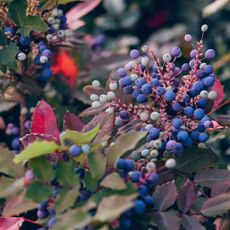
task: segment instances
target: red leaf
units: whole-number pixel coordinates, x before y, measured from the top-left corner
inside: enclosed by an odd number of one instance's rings
[[[213,84],[212,90],[216,91],[217,93],[217,97],[214,101],[214,104],[212,109],[214,110],[217,109],[220,104],[224,98],[224,87],[221,83],[219,79],[216,79],[214,85]]]
[[[59,139],[59,135],[60,133],[58,129],[56,116],[54,112],[53,111],[52,107],[43,100],[41,100],[37,105],[34,111],[33,115],[32,128],[31,130],[32,134],[46,134],[51,135],[57,140]]]
[[[52,66],[52,70],[54,74],[62,73],[67,79],[67,83],[70,87],[74,87],[76,80],[79,71],[76,64],[73,59],[68,53],[67,51],[62,50],[57,54],[55,62],[56,63]]]
[[[64,130],[68,129],[72,130],[81,131],[85,124],[81,121],[79,117],[72,113],[68,112],[66,112],[66,113],[63,120],[63,126]]]
[[[14,217],[0,217],[0,230],[19,230],[22,225],[22,224],[25,220],[25,219],[21,217],[22,218]]]
[[[89,0],[87,0],[83,2],[79,4],[78,4],[73,8],[66,14],[68,27],[73,30],[75,30],[79,28],[84,25],[84,22],[80,20],[79,19],[84,16],[90,12],[100,4],[101,0],[93,0],[95,1]]]

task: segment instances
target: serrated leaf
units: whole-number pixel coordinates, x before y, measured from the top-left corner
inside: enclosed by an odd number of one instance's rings
[[[177,158],[177,169],[183,172],[188,173],[192,173],[196,172],[200,169],[205,168],[209,166],[215,162],[218,159],[215,153],[210,149],[203,149],[197,148],[191,149],[193,148],[190,149],[185,151],[181,156]]]
[[[196,216],[192,216],[184,215],[182,217],[182,221],[181,223],[185,230],[205,230],[205,227],[201,224]]]
[[[60,141],[63,147],[64,146],[69,146],[75,144],[81,146],[81,145],[90,143],[95,136],[96,136],[99,131],[99,126],[97,126],[91,130],[87,132],[80,132],[71,130],[67,130],[61,133],[60,137]]]
[[[57,144],[55,142],[47,141],[36,141],[30,144],[30,145],[19,154],[16,156],[15,156],[13,160],[15,164],[17,164],[23,161],[27,161],[34,158],[56,152],[57,151],[61,149],[61,147]]]
[[[121,135],[117,138],[114,144],[115,145],[110,146],[107,154],[108,164],[114,164],[117,158],[118,158],[128,151],[134,149],[137,144],[140,140],[144,138],[146,134],[146,132],[136,132],[128,134],[122,135]]]
[[[206,186],[211,188],[214,185],[219,182],[223,182],[225,181],[230,183],[230,173],[228,170],[224,169],[205,169],[207,170],[202,170],[197,173],[194,178],[194,181],[199,184],[203,186]]]
[[[40,180],[45,181],[49,181],[53,179],[55,175],[54,170],[50,162],[44,157],[40,157],[33,159],[30,161],[30,165],[33,171],[33,174]]]
[[[0,63],[1,65],[5,65],[9,67],[11,69],[15,69],[17,66],[16,59],[15,57],[18,49],[16,44],[14,43],[10,43],[9,45],[4,47],[5,48],[0,49]]]
[[[181,212],[185,213],[189,211],[194,203],[197,196],[197,188],[193,182],[192,182],[188,179],[182,187],[178,190],[177,205]]]
[[[9,7],[9,11],[10,17],[19,27],[18,32],[25,36],[28,36],[32,30],[34,30],[42,32],[46,32],[48,28],[48,26],[42,21],[40,16],[26,16],[27,1],[25,0],[14,0],[10,3]]]
[[[77,185],[79,182],[79,177],[75,174],[74,169],[74,164],[72,162],[58,161],[57,165],[56,166],[56,178],[60,184],[64,186],[68,186]]]
[[[52,193],[52,189],[51,186],[41,183],[43,182],[36,181],[28,186],[26,192],[25,196],[29,199],[30,199],[35,202],[40,202],[49,199]]]
[[[154,204],[158,211],[163,211],[167,209],[172,205],[175,203],[177,196],[177,189],[174,182],[168,182],[170,183],[159,185],[161,186],[157,186],[155,191],[153,195],[154,200]]]
[[[94,217],[94,220],[102,222],[111,221],[117,218],[123,213],[127,210],[133,207],[133,200],[136,198],[137,194],[133,194],[133,195],[126,196],[116,195],[112,195],[108,197],[103,198],[99,204],[96,214]]]
[[[100,186],[107,188],[118,190],[123,190],[127,188],[127,187],[124,181],[120,176],[118,173],[112,173],[107,176],[101,181]]]
[[[214,217],[218,215],[222,215],[230,210],[230,193],[226,193],[219,195],[212,198],[206,200],[203,205],[201,209],[201,213],[206,216],[210,217]]]

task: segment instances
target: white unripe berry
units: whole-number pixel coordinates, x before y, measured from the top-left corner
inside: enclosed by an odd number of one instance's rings
[[[141,112],[139,116],[140,116],[140,120],[143,121],[147,121],[149,118],[149,113],[147,112]]]
[[[149,172],[151,172],[155,170],[156,168],[156,164],[153,162],[148,162],[146,166],[146,170]]]
[[[128,62],[124,67],[125,70],[127,71],[131,70],[132,67]]]
[[[51,13],[51,14],[53,17],[57,17],[58,15],[58,9],[56,8],[54,8]]]
[[[150,62],[149,57],[145,56],[144,56],[141,58],[141,64],[146,67],[149,65],[149,60]]]
[[[90,100],[93,101],[97,101],[99,98],[99,96],[95,94],[91,94],[90,96]]]
[[[114,113],[114,108],[110,107],[105,110],[106,114],[110,115]]]
[[[73,35],[73,31],[72,31],[68,29],[63,32],[65,32],[65,36],[67,36],[68,37]]]
[[[34,107],[31,107],[29,110],[30,113],[33,113],[35,109]]]
[[[17,59],[18,61],[22,61],[26,60],[27,56],[25,53],[21,52],[20,51],[17,55]]]
[[[92,108],[94,108],[95,109],[100,107],[101,105],[102,104],[98,101],[93,101],[92,104]]]
[[[164,54],[163,57],[163,61],[166,62],[170,62],[172,60],[172,56],[171,55],[167,53],[168,54]]]
[[[160,154],[159,153],[158,151],[154,149],[155,150],[151,150],[150,152],[150,156],[152,157],[156,157]]]
[[[172,158],[168,159],[165,163],[165,167],[169,169],[172,169],[176,167],[176,160]]]
[[[134,60],[130,61],[128,63],[129,66],[134,67],[136,65],[136,61]]]
[[[51,34],[47,34],[46,38],[48,41],[52,41],[53,39],[53,35]]]
[[[59,9],[58,10],[58,16],[64,15],[63,14],[63,10]]]
[[[98,80],[94,80],[92,83],[92,86],[95,88],[99,88],[100,86],[100,82]]]
[[[22,115],[26,115],[28,113],[28,109],[26,107],[22,107],[24,108],[21,108],[20,112]]]
[[[215,100],[217,96],[217,92],[215,91],[210,91],[208,94],[208,99],[213,100]]]
[[[56,23],[52,25],[52,28],[56,30],[58,30],[60,26],[61,25]]]
[[[148,131],[154,126],[152,124],[148,124],[145,126],[145,130]]]
[[[48,62],[48,57],[45,56],[41,56],[39,59],[42,64],[43,62],[43,64]]]
[[[200,96],[203,98],[208,98],[208,92],[206,90],[202,90],[200,93]]]
[[[149,49],[147,45],[143,45],[141,49],[143,53],[144,51],[144,53],[148,52]]]
[[[100,95],[99,99],[100,103],[104,104],[105,103],[107,102],[107,95],[103,94],[101,95]]]
[[[58,18],[56,19],[55,20],[55,24],[60,24],[60,19]]]
[[[159,140],[154,140],[153,142],[153,146],[158,149],[161,148],[162,144],[163,143]]]
[[[126,121],[120,118],[121,117],[116,117],[115,121],[115,125],[119,127],[123,125],[125,122]]]
[[[7,128],[5,132],[6,135],[11,135],[12,133],[12,129]]]
[[[147,149],[143,149],[141,152],[141,156],[143,157],[147,157],[149,154],[149,150]]]
[[[204,70],[207,64],[205,63],[201,63],[199,67],[200,67],[200,69]]]
[[[47,21],[49,24],[53,24],[55,21],[54,17],[49,17],[47,20]]]
[[[201,30],[202,32],[206,32],[208,30],[208,26],[209,25],[205,24],[201,26]]]
[[[150,117],[153,121],[157,121],[160,116],[161,115],[157,112],[155,111],[151,113]]]
[[[110,90],[114,91],[117,90],[118,86],[117,82],[110,82],[109,85]]]
[[[136,74],[131,74],[130,77],[132,81],[135,81],[138,77],[138,75]]]
[[[90,145],[86,144],[83,144],[81,147],[83,153],[89,154],[90,152]]]
[[[107,100],[110,101],[114,99],[115,99],[116,96],[114,92],[110,91],[107,93]]]
[[[58,30],[57,35],[59,38],[63,38],[65,35],[65,31],[63,30]]]

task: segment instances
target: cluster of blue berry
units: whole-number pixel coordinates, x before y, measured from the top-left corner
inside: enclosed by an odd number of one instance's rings
[[[175,166],[174,156],[182,154],[184,148],[190,147],[194,144],[203,143],[208,140],[208,128],[212,128],[212,122],[208,115],[208,111],[212,105],[213,101],[217,96],[216,92],[212,90],[215,80],[215,75],[213,71],[213,67],[205,62],[215,57],[215,50],[209,49],[203,52],[203,37],[208,28],[207,24],[201,27],[202,35],[201,40],[194,44],[191,34],[186,34],[184,38],[186,42],[191,43],[193,48],[190,53],[191,60],[180,67],[175,66],[177,59],[183,54],[179,47],[172,48],[170,52],[163,55],[162,62],[158,59],[153,51],[149,50],[147,46],[143,46],[141,52],[135,49],[130,52],[131,61],[117,71],[119,77],[118,81],[112,80],[109,84],[109,91],[105,94],[99,95],[93,94],[89,97],[92,102],[92,107],[96,109],[102,106],[106,108],[105,111],[108,114],[116,114],[116,125],[123,125],[135,120],[143,125],[141,129],[147,131],[147,140],[145,149],[141,153],[141,157],[146,158],[150,161],[156,161],[166,154],[173,157],[164,163],[169,167]],[[116,97],[116,91],[120,87],[124,93],[132,97],[135,101],[131,104],[126,104]],[[91,85],[95,88],[101,88],[99,81],[95,80]]]

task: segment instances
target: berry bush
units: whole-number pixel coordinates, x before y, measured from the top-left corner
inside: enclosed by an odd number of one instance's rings
[[[135,42],[126,41],[126,45],[117,45],[118,52],[112,48],[117,41],[105,38],[112,31],[129,29],[126,17],[131,13],[130,25],[135,24],[141,18],[138,9],[146,10],[145,1],[135,1],[136,7],[132,8],[132,3],[119,0],[116,5],[110,0],[104,0],[103,7],[107,10],[103,16],[99,15],[96,21],[95,30],[87,34],[89,21],[81,19],[88,13],[101,12],[101,0],[79,2],[72,0],[49,0],[45,1],[31,0],[2,0],[0,4],[0,18],[1,22],[0,39],[1,90],[0,113],[0,230],[38,229],[121,230],[157,229],[174,230],[209,229],[224,230],[230,228],[230,195],[229,132],[230,118],[225,109],[230,101],[224,100],[224,87],[221,83],[218,76],[223,60],[215,63],[220,51],[209,46],[208,37],[209,29],[207,24],[202,24],[200,34],[195,36],[188,34],[178,37],[179,42],[164,49],[160,46],[154,49],[149,41],[139,49]],[[110,22],[107,28],[103,18]]]

